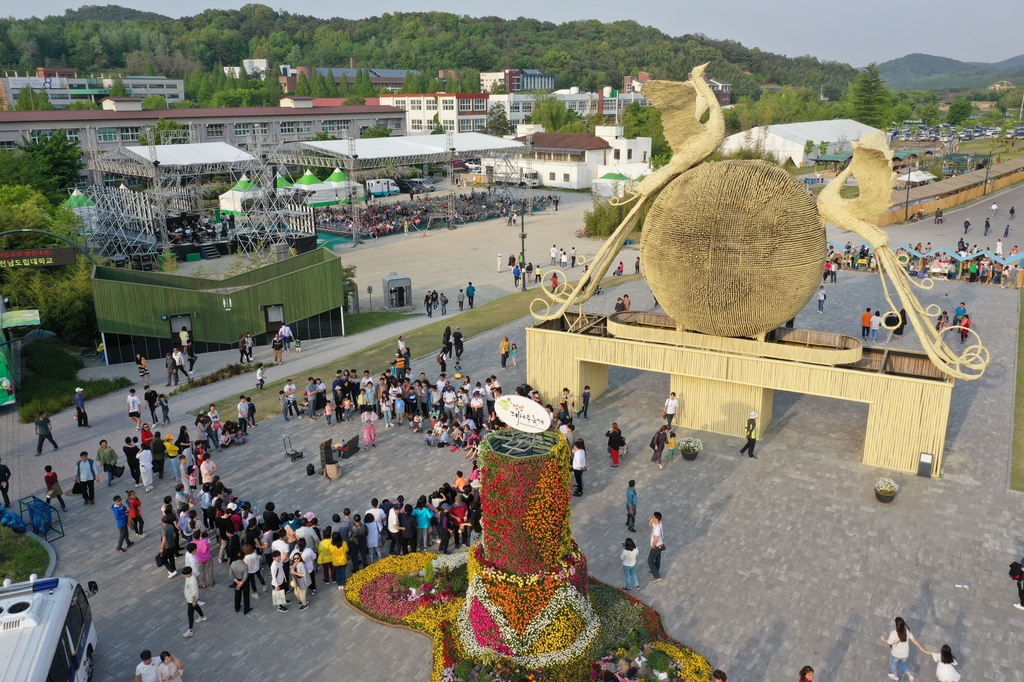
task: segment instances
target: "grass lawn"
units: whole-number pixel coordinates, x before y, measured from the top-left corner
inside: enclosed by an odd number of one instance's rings
[[[75,387],[84,387],[84,396],[87,401],[131,385],[131,381],[123,376],[112,379],[87,380],[77,379],[77,373],[83,366],[81,359],[49,341],[37,341],[24,344],[22,355],[25,371],[18,397],[20,422],[32,423],[42,410],[52,415],[74,404]]]
[[[48,566],[49,558],[47,551],[39,542],[23,534],[17,534],[7,527],[0,527],[0,579],[9,578],[14,582],[25,581],[34,573],[40,576],[44,574]]]
[[[528,315],[530,303],[540,295],[535,287],[525,292],[518,292],[478,306],[451,318],[443,319],[403,335],[414,359],[440,350],[444,327],[460,325],[468,347],[472,349],[475,336]],[[397,347],[397,335],[386,340],[296,375],[286,375],[275,369],[274,376],[263,391],[253,390],[251,394],[257,409],[257,421],[280,414],[279,393],[286,379],[293,378],[301,394],[308,376],[320,377],[329,387],[337,369],[357,369],[360,374],[368,369],[375,378],[388,367],[394,358]],[[220,415],[236,415],[237,395],[231,395],[214,402]],[[605,288],[639,279],[640,275],[627,275],[622,277],[605,277]],[[197,409],[189,414],[199,414]],[[374,315],[387,313],[369,313]],[[347,326],[346,332],[351,333]]]
[[[1015,391],[1014,424],[1012,447],[1012,458],[1010,484],[1012,489],[1024,491],[1024,346],[1021,342],[1021,334],[1024,329],[1024,305],[1021,305],[1020,316],[1018,330],[1018,348],[1017,371]]]
[[[421,316],[421,314],[410,314],[391,312],[378,311],[376,312],[365,312],[345,316],[345,332],[347,336],[359,333],[397,321],[411,317]]]

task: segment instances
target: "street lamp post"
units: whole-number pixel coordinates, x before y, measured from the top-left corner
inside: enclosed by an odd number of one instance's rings
[[[525,228],[525,211],[520,212],[520,225],[521,229],[520,233],[521,245],[521,257],[524,262],[525,260],[525,241],[526,237]],[[521,273],[522,292],[527,290],[526,274],[523,269],[524,265],[520,265]]]

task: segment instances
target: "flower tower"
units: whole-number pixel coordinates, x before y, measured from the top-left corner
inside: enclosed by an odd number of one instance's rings
[[[585,556],[573,540],[569,523],[571,488],[570,473],[571,451],[564,437],[556,431],[531,433],[509,430],[493,432],[481,444],[479,460],[482,477],[483,541],[470,549],[468,569],[469,587],[458,621],[460,645],[473,659],[491,655],[507,657],[526,667],[563,671],[569,680],[580,665],[588,667],[587,650],[601,625],[588,597],[588,570]]]

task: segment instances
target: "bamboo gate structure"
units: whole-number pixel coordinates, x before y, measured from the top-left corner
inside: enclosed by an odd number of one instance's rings
[[[628,311],[610,316],[579,316],[571,313],[527,329],[527,381],[544,396],[557,396],[567,386],[577,395],[589,384],[593,398],[607,390],[610,365],[669,374],[671,387],[681,403],[675,420],[681,427],[742,437],[750,411],[758,411],[759,432],[763,434],[770,426],[774,391],[779,390],[859,402],[869,406],[862,463],[916,473],[921,452],[933,454],[933,477],[941,474],[953,380],[941,372],[924,353],[862,347],[859,340],[839,334],[782,328],[768,334],[764,340],[720,337],[677,331],[675,321],[664,315]]]

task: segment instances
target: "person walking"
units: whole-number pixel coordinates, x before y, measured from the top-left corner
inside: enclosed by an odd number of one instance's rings
[[[649,523],[651,530],[651,535],[650,550],[647,561],[648,567],[652,575],[651,583],[656,583],[661,581],[660,571],[661,563],[661,556],[665,548],[662,522],[662,514],[655,510]]]
[[[84,397],[84,389],[80,387],[75,389],[75,395],[74,399],[76,411],[77,426],[89,428],[88,419]]]
[[[129,513],[128,509],[123,503],[122,496],[118,495],[113,497],[112,511],[118,531],[118,543],[115,551],[119,553],[124,553],[133,546],[133,542],[128,539],[128,525]]]
[[[463,289],[459,289],[457,296],[457,300],[460,312],[464,310],[465,295]]]
[[[799,674],[800,676],[798,682],[813,682],[814,676],[814,669],[810,666],[805,666],[799,670]]]
[[[76,474],[75,481],[80,484],[82,497],[85,505],[90,505],[95,503],[95,482],[97,477],[96,472],[95,462],[88,457],[88,453],[84,451],[80,453],[80,460],[76,464]]]
[[[10,507],[9,486],[12,475],[10,468],[0,462],[0,495],[2,495],[4,507]],[[46,465],[47,477],[52,471],[52,467]],[[66,511],[63,500],[59,498],[62,509]],[[56,476],[54,473],[53,478],[56,483]],[[48,483],[47,487],[49,491],[51,487]],[[48,492],[47,499],[51,496]]]
[[[182,569],[182,574],[185,578],[184,583],[184,595],[187,605],[188,629],[184,634],[184,637],[189,638],[194,636],[194,630],[195,616],[197,613],[199,622],[208,621],[201,608],[202,603],[198,598],[198,582],[191,567],[187,566]]]
[[[948,644],[944,644],[941,648],[940,652],[924,652],[929,656],[937,663],[936,672],[936,677],[939,682],[959,682],[961,677],[955,668],[959,664],[953,654],[951,648]]]
[[[815,296],[817,303],[818,312],[823,314],[824,304],[827,297],[824,286],[822,284],[819,288]]]
[[[608,451],[612,461],[611,467],[619,467],[620,450],[625,442],[620,429],[617,423],[613,422],[610,429],[604,434],[608,440]]]
[[[913,682],[914,678],[911,674],[907,665],[907,659],[909,655],[909,643],[913,642],[926,656],[928,653],[913,636],[902,617],[895,617],[894,622],[894,628],[886,639],[885,635],[880,637],[890,648],[890,655],[889,660],[890,672],[888,676],[891,680],[899,680],[901,675],[900,670]]]
[[[286,573],[283,563],[283,559],[279,550],[274,550],[271,554],[271,564],[270,568],[273,602],[276,606],[277,611],[282,612],[288,612],[287,606],[290,602],[287,598],[284,586],[286,578]]]
[[[108,441],[104,439],[100,441],[96,459],[101,465],[103,471],[107,473],[108,483],[108,487],[111,486],[115,476],[115,468],[117,465],[117,454],[115,450],[109,446]]]
[[[141,510],[143,505],[134,490],[126,490],[127,499],[126,504],[128,511],[129,522],[134,531],[136,538],[145,538],[144,531],[144,521]]]
[[[667,419],[667,427],[670,431],[672,427],[672,422],[675,417],[679,407],[679,403],[675,392],[671,392],[669,398],[665,401],[663,413],[663,418]]]
[[[466,295],[468,303],[470,309],[473,309],[474,305],[475,293],[476,290],[471,281],[466,288]]]
[[[130,389],[127,399],[128,416],[130,421],[136,425],[136,431],[141,431],[141,400],[136,394],[135,389]]]
[[[633,589],[639,590],[639,581],[636,572],[635,566],[638,554],[638,550],[632,538],[627,538],[622,544],[622,549],[620,556],[624,574],[626,591]]]
[[[509,356],[510,348],[510,342],[507,336],[504,335],[499,345],[499,350],[501,366],[501,370],[507,370],[507,360]]]
[[[272,340],[271,345],[273,356],[273,362],[276,364],[281,364],[282,360],[282,353],[284,345],[279,333],[275,334]]]
[[[40,456],[43,443],[46,439],[52,444],[54,452],[58,451],[59,447],[52,437],[51,426],[50,420],[45,411],[41,411],[34,423],[35,433],[37,436],[37,441],[36,456]]]
[[[247,564],[245,558],[238,558],[229,564],[229,577],[231,578],[234,595],[234,609],[236,613],[242,610],[244,605],[244,611],[243,615],[247,614],[252,610],[251,605],[250,581]],[[253,548],[249,547],[250,553]]]
[[[293,560],[291,568],[291,582],[294,592],[300,603],[298,611],[303,611],[307,609],[309,605],[307,597],[307,591],[310,585],[310,576],[301,553],[297,550],[293,555]]]
[[[47,489],[46,499],[48,503],[55,497],[60,505],[62,511],[66,512],[67,510],[63,497],[63,489],[59,482],[57,474],[53,470],[52,466],[46,464],[45,469],[44,482]],[[10,476],[10,470],[4,465],[0,464],[0,489],[3,493],[4,502],[5,506],[9,506],[9,501],[7,495],[7,489]]]
[[[151,651],[147,649],[142,651],[140,655],[141,661],[137,666],[135,670],[134,682],[160,682],[158,671],[159,665],[153,659]]]
[[[161,662],[157,668],[157,680],[160,682],[182,682],[182,674],[184,667],[180,660],[165,650],[160,655]]]
[[[576,488],[575,496],[582,496],[583,492],[583,474],[586,470],[586,454],[583,439],[577,439],[573,444],[572,461],[571,465],[576,484]]]
[[[652,438],[650,446],[653,450],[651,461],[658,464],[659,469],[663,469],[662,459],[662,455],[668,439],[668,426],[662,425],[659,430]]]
[[[165,371],[167,375],[167,381],[165,386],[171,386],[173,381],[173,385],[177,386],[179,381],[178,368],[177,364],[173,358],[172,353],[169,352],[165,354]]]
[[[340,532],[333,532],[331,538],[331,543],[330,547],[331,555],[331,561],[336,583],[338,589],[343,589],[345,585],[347,578],[346,574],[348,561],[348,544],[342,536]],[[393,534],[392,547],[394,547],[395,536],[401,531],[397,531]]]
[[[635,532],[635,524],[636,512],[638,501],[638,494],[636,490],[636,484],[635,480],[630,480],[626,492],[626,512],[627,514],[626,525],[629,532]]]
[[[748,453],[749,458],[756,459],[754,452],[757,438],[757,425],[756,421],[758,416],[758,412],[752,411],[747,421],[745,428],[745,434],[747,441],[745,445],[739,450],[740,454]]]
[[[586,385],[581,396],[581,408],[576,415],[578,419],[582,415],[582,419],[589,419],[588,414],[589,404],[591,396],[591,386]]]
[[[177,549],[177,542],[173,516],[166,515],[161,518],[161,541],[159,549],[159,553],[162,558],[164,567],[167,571],[169,579],[178,575],[174,559]]]
[[[278,331],[278,335],[283,345],[284,352],[290,352],[293,339],[293,332],[287,324],[282,324]]]

